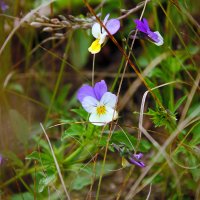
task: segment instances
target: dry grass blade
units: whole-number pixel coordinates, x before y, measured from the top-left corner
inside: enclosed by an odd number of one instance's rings
[[[61,171],[56,158],[52,147],[51,143],[47,134],[41,122],[40,125],[44,133],[47,140],[52,154],[56,167],[58,174],[62,184],[64,190],[66,195],[67,199],[70,200],[70,197],[67,190],[62,176]]]

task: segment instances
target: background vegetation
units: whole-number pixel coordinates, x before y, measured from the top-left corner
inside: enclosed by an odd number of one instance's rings
[[[199,65],[199,35],[200,27],[198,23],[200,6],[198,1],[180,0],[154,0],[143,2],[136,0],[58,0],[53,2],[41,0],[29,1],[6,1],[0,1],[0,113],[0,176],[0,199],[24,200],[41,199],[172,199],[196,200],[200,199],[200,111],[199,96],[200,92],[199,83],[200,76]],[[76,98],[76,93],[82,84],[86,83],[91,84],[92,76],[93,56],[88,52],[88,48],[93,40],[91,33],[91,26],[96,20],[89,8],[96,14],[101,13],[103,18],[109,12],[112,18],[120,18],[121,26],[119,32],[114,36],[123,52],[113,42],[113,38],[109,39],[99,54],[95,56],[95,67],[94,78],[95,82],[105,79],[111,92],[119,95],[119,101],[117,107],[119,114],[119,119],[105,127],[96,127],[88,122],[88,115],[83,109]],[[131,31],[135,30],[133,19],[139,19],[142,14],[147,19],[152,30],[158,30],[164,38],[164,45],[159,47],[149,41],[137,39],[133,42],[129,37]],[[142,152],[146,168],[140,168],[125,161],[127,153]],[[113,144],[121,148],[121,152],[116,151]],[[134,72],[133,65],[138,69],[138,73]],[[8,6],[4,11],[2,2]]]

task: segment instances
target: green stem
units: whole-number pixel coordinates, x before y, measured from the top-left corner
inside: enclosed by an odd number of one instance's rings
[[[63,163],[64,164],[72,162],[82,151],[84,147],[84,145],[82,145],[78,148],[64,160]]]
[[[62,77],[65,65],[65,61],[67,58],[70,45],[70,42],[68,42],[65,49],[64,56],[62,61],[61,66],[58,77],[56,83],[53,93],[51,100],[50,105],[47,112],[45,119],[45,123],[46,123],[50,113],[52,109],[52,107],[54,103],[55,98],[57,94],[58,90]],[[71,41],[72,33],[69,37],[68,41]]]

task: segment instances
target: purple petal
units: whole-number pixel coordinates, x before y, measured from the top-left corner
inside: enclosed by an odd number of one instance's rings
[[[141,153],[137,154],[134,155],[133,153],[127,160],[132,164],[134,164],[140,167],[145,167],[145,164],[141,161],[139,160],[142,158],[143,154]]]
[[[143,154],[141,153],[137,154],[135,154],[134,157],[139,160],[143,157]]]
[[[147,19],[145,18],[142,19],[144,25],[148,31],[149,30],[150,30]]]
[[[150,38],[155,42],[159,42],[159,39],[157,34],[151,31],[149,31],[148,34],[149,38]]]
[[[78,91],[77,94],[77,98],[82,104],[83,99],[87,96],[90,96],[96,99],[96,94],[95,96],[94,90],[91,86],[87,85],[83,85]]]
[[[143,168],[144,166],[145,168],[145,164],[143,162],[139,161],[135,161],[134,159],[130,158],[129,161],[131,164],[134,164],[138,166]]]
[[[120,26],[120,21],[116,19],[111,19],[107,21],[106,26],[107,30],[109,31],[112,36],[114,34],[119,30]]]
[[[141,21],[137,19],[133,21],[136,23],[136,27],[138,30],[147,34],[148,31],[150,31],[150,29],[146,20],[144,23]]]
[[[105,17],[103,23],[105,26],[107,22],[110,15],[109,12]]]
[[[99,100],[100,101],[102,97],[107,91],[107,86],[104,80],[100,80],[102,81],[96,83],[94,87],[94,92],[96,96],[97,100]]]

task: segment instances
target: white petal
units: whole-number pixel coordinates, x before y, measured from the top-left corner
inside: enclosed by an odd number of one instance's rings
[[[113,120],[117,119],[118,115],[117,111],[113,111],[115,110],[109,107],[106,107],[106,113],[103,115],[98,115],[96,111],[91,113],[90,118],[89,116],[89,121],[93,124],[99,126],[103,126],[112,121]]]
[[[115,106],[117,102],[117,96],[116,95],[109,92],[106,92],[102,97],[100,101],[100,105],[101,104],[108,106],[112,108],[115,108]]]
[[[100,37],[101,33],[101,27],[99,23],[94,23],[92,27],[92,35],[97,39]]]
[[[99,43],[102,44],[104,43],[107,35],[107,32],[102,32],[104,33],[100,34],[100,38]]]
[[[158,46],[159,46],[163,45],[164,41],[163,42],[163,38],[158,31],[157,31],[153,33],[157,34],[159,41],[159,42],[155,43],[157,42],[153,42]]]
[[[93,111],[97,109],[96,108],[99,103],[94,97],[88,96],[84,98],[82,102],[82,105],[85,110],[89,113],[95,112]]]

